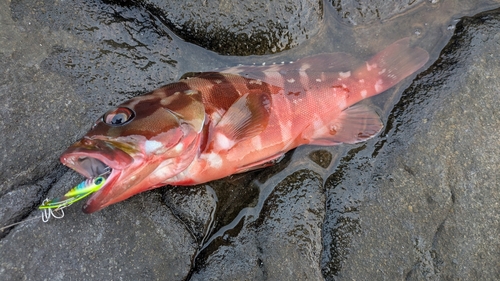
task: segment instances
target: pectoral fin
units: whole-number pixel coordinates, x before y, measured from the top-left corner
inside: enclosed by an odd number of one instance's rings
[[[351,144],[364,141],[373,137],[383,128],[383,125],[378,114],[371,108],[365,105],[355,105],[342,111],[338,118],[326,125],[328,128],[323,128],[326,133],[325,134],[314,139],[310,144],[317,145],[333,145],[341,143],[349,143]]]
[[[269,118],[271,103],[269,94],[263,93],[247,93],[239,98],[225,113],[214,129],[213,137],[214,147],[217,150],[227,150],[231,148],[237,143],[261,133],[267,126]]]

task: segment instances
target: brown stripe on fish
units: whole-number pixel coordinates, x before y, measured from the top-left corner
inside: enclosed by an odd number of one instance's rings
[[[225,74],[214,72],[208,72],[201,74],[195,78],[187,80],[187,83],[193,88],[197,89],[201,92],[204,103],[206,107],[206,112],[210,115],[214,112],[225,112],[240,96],[244,94],[243,89],[237,89],[238,85],[240,87],[244,78],[237,75]]]
[[[144,135],[148,139],[158,134],[169,130],[174,127],[179,125],[179,121],[178,118],[161,106],[161,100],[158,96],[157,98],[140,101],[133,108],[136,114],[135,120],[123,126],[110,129],[110,133],[114,129],[120,132],[120,136],[135,135]]]
[[[175,83],[169,84],[158,89],[152,92],[152,94],[162,96],[160,95],[164,95],[161,97],[166,97],[174,94],[177,92],[183,92],[192,89],[189,84],[185,82],[187,81],[180,81]]]

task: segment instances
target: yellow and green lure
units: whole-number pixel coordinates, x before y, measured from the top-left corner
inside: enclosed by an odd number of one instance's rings
[[[62,218],[64,215],[63,209],[99,190],[104,185],[106,181],[106,177],[102,175],[92,179],[88,179],[82,182],[67,192],[62,198],[58,198],[50,200],[46,199],[38,208],[45,211],[42,214],[42,219],[44,222],[48,221],[51,216],[58,218]],[[56,215],[52,210],[56,211],[60,211],[61,215]]]
[[[48,199],[44,200],[43,204],[38,208],[42,210],[42,221],[47,223],[51,216],[58,219],[64,218],[64,213],[63,209],[82,199],[91,194],[97,191],[103,187],[106,182],[107,177],[109,174],[109,170],[107,172],[95,178],[86,180],[82,182],[73,188],[69,191],[61,198],[54,199],[50,200]],[[0,231],[30,220],[36,219],[37,218],[33,218],[14,223],[6,226],[0,227]]]

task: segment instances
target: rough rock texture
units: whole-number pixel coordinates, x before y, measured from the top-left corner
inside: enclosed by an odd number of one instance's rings
[[[224,55],[249,55],[275,53],[297,46],[319,31],[323,13],[323,1],[313,0],[297,0],[275,1],[260,0],[248,1],[232,1],[228,0],[216,1],[172,1],[144,0],[139,2],[164,21],[167,26],[185,40]]]
[[[415,81],[391,114],[386,132],[373,149],[365,148],[349,160],[358,166],[339,166],[339,170],[326,181],[326,189],[331,193],[327,198],[327,213],[324,228],[324,240],[323,269],[327,280],[402,280],[498,280],[500,276],[500,184],[497,173],[500,163],[500,130],[500,116],[496,113],[500,105],[498,76],[500,68],[497,51],[500,40],[500,10],[466,19],[457,24],[456,33],[442,53],[439,60]]]
[[[390,19],[390,18],[401,14],[424,1],[425,0],[397,1],[393,1],[373,0],[369,1],[357,0],[330,0],[331,4],[335,7],[340,17],[344,22],[355,25],[364,24],[368,24],[375,21],[382,21]]]
[[[53,219],[46,224],[40,221],[38,211],[36,214],[37,220],[20,225],[6,237],[0,241],[0,250],[3,254],[0,258],[0,280],[7,280],[123,280],[164,280],[167,276],[169,280],[182,280],[191,267],[190,259],[196,249],[197,244],[182,223],[174,217],[168,208],[160,203],[161,194],[152,191],[146,195],[129,200],[130,205],[109,209],[96,216],[83,216],[78,208],[66,209],[64,218],[59,220]],[[67,173],[48,195],[53,197],[67,190],[66,182],[75,178]]]
[[[210,69],[214,60],[227,59],[167,35],[164,24],[142,6],[124,6],[96,1],[2,1],[0,6],[0,96],[4,102],[0,105],[0,150],[0,227],[24,219],[28,221],[0,233],[0,280],[236,280],[354,280],[500,280],[500,194],[498,178],[500,147],[499,89],[500,63],[499,56],[500,10],[464,19],[456,26],[455,35],[433,64],[415,80],[391,113],[383,134],[363,144],[330,148],[301,147],[273,167],[247,174],[188,188],[170,187],[144,193],[91,215],[81,214],[79,202],[67,209],[63,219],[42,223],[36,206],[44,199],[58,196],[80,181],[82,177],[58,164],[59,153],[86,131],[95,118],[113,104],[171,81],[183,73],[188,63],[193,71]],[[364,32],[360,28],[352,31],[355,37]],[[435,42],[426,41],[422,46],[434,46]],[[252,41],[238,42],[250,46]]]
[[[199,254],[197,261],[197,269],[193,274],[191,280],[315,280],[321,279],[321,271],[319,267],[319,254],[321,250],[321,227],[324,215],[324,193],[322,189],[322,179],[312,171],[300,170],[288,176],[276,186],[271,186],[271,193],[262,204],[244,209],[235,219],[231,228],[220,231],[215,234],[212,243]]]

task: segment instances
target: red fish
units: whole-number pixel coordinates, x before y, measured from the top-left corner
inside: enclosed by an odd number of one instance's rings
[[[367,106],[355,104],[360,101],[383,92],[422,67],[429,58],[427,51],[417,47],[410,47],[409,39],[405,38],[394,43],[357,68],[352,70],[344,53],[322,54],[304,58],[289,64],[256,67],[244,66],[229,68],[219,72],[204,72],[165,86],[145,95],[136,97],[109,111],[99,118],[85,136],[66,150],[61,157],[61,162],[89,179],[111,171],[105,185],[90,198],[83,208],[84,212],[90,213],[128,198],[138,193],[165,185],[190,185],[202,183],[265,166],[288,151],[300,145],[335,145],[341,143],[354,143],[366,140],[376,135],[384,126],[375,111]]]

